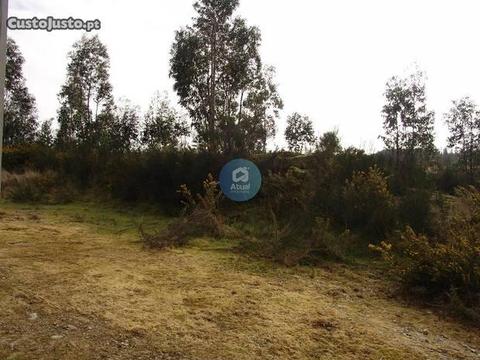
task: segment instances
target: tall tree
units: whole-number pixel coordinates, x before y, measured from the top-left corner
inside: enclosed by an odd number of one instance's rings
[[[306,116],[298,113],[294,113],[287,117],[287,126],[285,132],[285,138],[288,144],[289,150],[296,152],[301,152],[309,145],[313,145],[315,142],[315,135],[312,121]]]
[[[145,124],[142,135],[142,144],[151,149],[156,148],[177,147],[180,143],[181,138],[189,135],[189,128],[187,123],[182,117],[171,105],[166,93],[162,95],[157,91],[152,99],[148,110],[145,116]]]
[[[320,138],[317,145],[317,149],[321,152],[323,152],[329,154],[334,155],[342,151],[342,148],[340,140],[338,134],[338,130],[333,130],[335,131],[329,131],[324,133]]]
[[[278,93],[276,84],[274,82],[275,69],[272,67],[266,67],[259,75],[252,84],[246,97],[245,101],[241,102],[241,106],[239,110],[239,119],[233,135],[230,139],[235,139],[234,143],[228,148],[232,150],[236,149],[259,152],[266,152],[267,140],[274,137],[276,133],[276,121],[279,117],[279,112],[283,107],[283,103]]]
[[[37,143],[43,146],[48,147],[49,147],[53,146],[54,142],[54,136],[52,127],[53,119],[54,118],[52,118],[45,120],[41,125],[39,130],[37,133]]]
[[[456,101],[453,101],[453,106],[444,116],[445,121],[449,129],[450,134],[448,138],[448,147],[453,148],[460,154],[460,160],[464,167],[465,172],[473,179],[475,169],[478,164],[478,153],[480,149],[480,114],[477,106],[473,100],[468,97],[464,97]]]
[[[127,99],[121,98],[118,104],[115,106],[113,114],[105,114],[98,120],[102,122],[101,130],[100,143],[102,149],[108,152],[127,152],[133,149],[138,144],[140,117],[140,110],[138,106],[134,105]]]
[[[433,130],[434,126],[434,112],[427,109],[426,102],[424,73],[418,71],[406,78],[393,77],[387,82],[385,94],[386,105],[385,103],[382,113],[384,118],[384,135],[380,137],[384,142],[387,149],[393,151],[397,168],[402,160],[402,159],[410,161],[420,158],[429,158],[435,151]]]
[[[258,50],[261,38],[258,28],[247,25],[244,19],[232,16],[238,5],[238,0],[200,0],[193,5],[197,13],[192,25],[177,31],[171,54],[171,66],[170,75],[175,81],[174,88],[180,98],[180,102],[189,112],[196,134],[196,140],[200,148],[215,152],[256,151],[266,143],[266,138],[272,136],[272,125],[278,116],[277,110],[281,108],[282,104],[272,79],[272,70],[263,68]]]
[[[98,146],[106,122],[111,121],[114,107],[113,103],[112,88],[109,81],[109,70],[110,64],[107,49],[101,42],[97,35],[90,37],[83,35],[81,39],[74,44],[72,51],[68,54],[69,62],[67,68],[67,78],[59,93],[60,107],[58,115],[58,120],[60,127],[57,137],[59,145],[77,144],[83,144],[91,146]]]
[[[4,145],[15,145],[34,142],[35,137],[35,133],[38,126],[35,99],[28,91],[23,73],[23,67],[25,60],[19,48],[13,39],[8,38],[6,52],[6,66],[5,95],[4,99],[5,103],[4,118]]]

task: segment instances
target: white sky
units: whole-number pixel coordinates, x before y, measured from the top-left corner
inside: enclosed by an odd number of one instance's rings
[[[445,147],[446,131],[441,115],[449,109],[452,100],[468,94],[480,102],[480,49],[478,45],[480,3],[476,1],[456,0],[447,1],[431,0],[329,0],[240,0],[239,14],[246,18],[249,24],[259,26],[263,36],[262,53],[264,62],[277,68],[277,81],[285,106],[278,128],[279,135],[275,144],[283,145],[283,132],[286,115],[294,111],[308,114],[314,123],[318,134],[338,127],[344,146],[354,145],[369,151],[383,147],[378,137],[382,130],[381,112],[385,83],[392,75],[404,73],[415,62],[428,73],[427,88],[428,104],[436,113],[437,147]],[[191,22],[193,0],[10,0],[9,16],[26,17],[70,17],[101,20],[102,28],[98,33],[102,41],[107,45],[111,60],[111,80],[116,98],[126,97],[145,110],[155,90],[167,90],[173,95],[173,82],[168,76],[169,53],[175,30]],[[10,31],[9,35],[16,40],[26,59],[24,71],[29,89],[37,99],[40,120],[56,116],[58,105],[57,95],[65,77],[67,54],[73,43],[81,37],[82,31],[64,30],[49,33],[45,31]]]

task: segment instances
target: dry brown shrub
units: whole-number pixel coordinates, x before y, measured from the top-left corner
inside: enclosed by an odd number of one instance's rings
[[[216,238],[239,236],[236,231],[224,223],[224,219],[219,210],[219,203],[222,195],[217,182],[210,173],[207,178],[203,183],[203,194],[193,195],[186,185],[182,185],[178,191],[182,198],[182,203],[184,206],[181,217],[175,220],[167,226],[167,228],[154,234],[147,234],[141,226],[139,230],[142,241],[147,247],[160,249],[168,247],[185,246],[192,237],[208,236]]]
[[[75,192],[71,186],[61,181],[60,177],[54,171],[40,172],[28,170],[21,173],[12,173],[5,171],[2,172],[2,196],[14,202],[34,202],[57,203],[63,203],[71,201],[73,199]]]

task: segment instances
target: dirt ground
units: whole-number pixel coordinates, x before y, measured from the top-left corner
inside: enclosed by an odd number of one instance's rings
[[[480,359],[480,331],[440,317],[431,311],[409,306],[393,298],[387,284],[379,273],[365,268],[331,264],[318,268],[287,268],[244,257],[232,251],[227,243],[199,239],[186,249],[157,252],[143,250],[135,231],[135,224],[140,221],[153,222],[162,220],[105,209],[96,209],[94,204],[38,207],[0,203],[0,359]]]

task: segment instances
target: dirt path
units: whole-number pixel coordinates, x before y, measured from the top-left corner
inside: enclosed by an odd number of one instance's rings
[[[273,266],[257,260],[249,260],[225,249],[225,244],[199,240],[189,249],[158,252],[143,251],[133,231],[128,230],[128,216],[105,212],[99,214],[85,206],[67,209],[22,207],[0,204],[0,359],[480,359],[480,335],[478,331],[437,317],[432,312],[408,307],[390,298],[385,284],[377,274],[338,265],[313,270],[304,268],[290,269]]]

